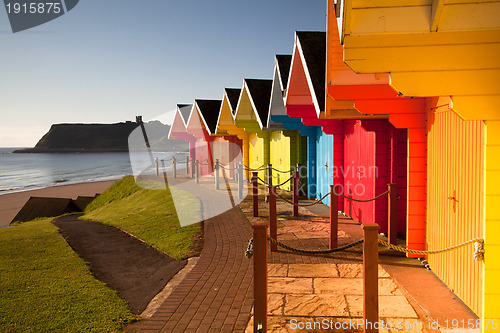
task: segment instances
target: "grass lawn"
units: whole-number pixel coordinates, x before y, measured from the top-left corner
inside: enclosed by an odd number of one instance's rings
[[[149,244],[177,259],[183,259],[200,254],[199,240],[202,234],[202,228],[201,223],[180,227],[176,209],[185,209],[194,215],[199,214],[200,209],[198,199],[190,193],[172,188],[176,196],[176,202],[181,201],[184,207],[175,207],[169,189],[165,189],[165,183],[149,181],[146,188],[137,186],[132,176],[127,176],[115,183],[88,206],[82,218],[96,221],[118,227],[130,233]],[[180,196],[183,200],[177,200]]]
[[[129,310],[127,304],[115,292],[93,277],[87,265],[60,236],[56,227],[50,223],[51,218],[47,218],[25,223],[8,228],[0,228],[0,332],[116,332],[125,324],[137,319]]]

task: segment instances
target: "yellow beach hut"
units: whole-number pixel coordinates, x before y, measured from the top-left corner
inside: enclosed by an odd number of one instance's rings
[[[242,88],[235,115],[235,126],[241,128],[248,134],[248,167],[254,169],[258,169],[270,163],[270,141],[271,131],[266,131],[264,127],[267,123],[271,93],[272,84],[272,80],[258,79],[244,79]],[[259,176],[262,180],[266,180],[266,171],[259,171]]]

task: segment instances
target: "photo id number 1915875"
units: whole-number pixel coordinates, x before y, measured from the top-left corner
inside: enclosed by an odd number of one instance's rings
[[[55,2],[57,3],[51,2],[34,2],[30,3],[7,3],[6,6],[8,14],[57,14],[61,13],[62,9],[61,7],[61,3]]]

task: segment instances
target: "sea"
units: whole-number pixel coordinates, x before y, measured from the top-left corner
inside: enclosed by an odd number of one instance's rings
[[[133,173],[129,153],[36,153],[14,154],[13,151],[21,148],[0,148],[0,195],[17,192],[56,186],[96,181],[114,180]],[[154,157],[167,160],[173,156],[180,158],[187,155],[182,153],[162,152],[155,153]],[[171,167],[165,166],[166,172]]]

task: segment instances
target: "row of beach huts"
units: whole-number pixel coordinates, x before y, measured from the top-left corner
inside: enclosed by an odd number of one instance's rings
[[[278,170],[289,170],[299,163],[304,167],[303,181],[306,196],[318,199],[330,191],[330,184],[340,185],[343,193],[359,199],[369,199],[387,190],[387,183],[398,184],[398,229],[408,248],[422,250],[445,248],[475,238],[484,238],[485,256],[483,261],[474,260],[474,250],[469,247],[427,257],[430,267],[481,319],[500,318],[500,235],[500,19],[500,1],[437,0],[394,1],[388,0],[327,0],[327,32],[295,32],[292,55],[275,55],[273,79],[244,79],[241,88],[224,88],[222,100],[195,100],[193,104],[179,104],[168,138],[185,140],[190,143],[191,158],[210,161],[199,169],[202,174],[212,173],[215,159],[227,164],[237,152],[220,152],[215,148],[214,142],[229,142],[241,150],[244,164],[252,169],[270,164]],[[387,232],[387,197],[369,202],[339,202],[339,209],[360,223],[379,223],[381,232]],[[279,183],[290,175],[277,173],[275,183]]]

